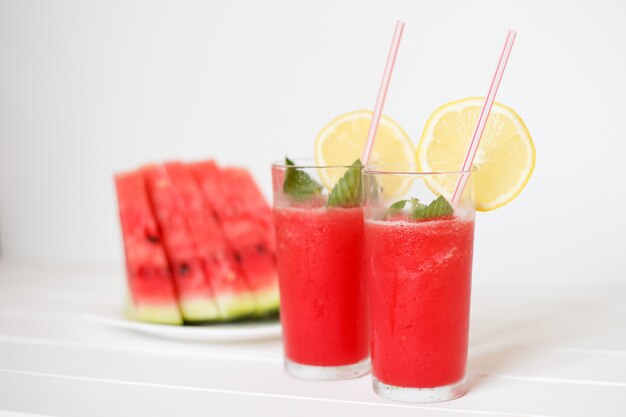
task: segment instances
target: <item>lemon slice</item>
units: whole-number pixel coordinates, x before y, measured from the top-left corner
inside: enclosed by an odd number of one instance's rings
[[[510,202],[520,193],[527,183],[534,169],[535,163],[535,149],[529,133],[522,119],[510,108],[498,103],[494,103],[473,163],[473,195],[477,210],[486,211],[495,209]],[[461,169],[483,104],[483,98],[473,97],[445,104],[437,109],[428,119],[418,146],[416,155],[418,168],[422,171],[436,172],[457,171]],[[452,194],[456,185],[456,179],[449,177],[437,181],[431,178],[427,183],[434,191],[449,198]]]
[[[372,111],[363,110],[343,114],[337,117],[325,126],[319,133],[315,143],[315,161],[317,166],[349,166],[360,157],[364,147],[373,113]],[[396,165],[400,164],[405,166],[415,164],[415,153],[413,145],[407,133],[396,122],[386,115],[382,115],[378,128],[369,163],[375,163],[381,165]],[[400,195],[408,189],[410,182],[403,177],[381,179],[381,185],[386,196]],[[346,169],[318,169],[321,181],[327,189],[331,190],[344,173]]]

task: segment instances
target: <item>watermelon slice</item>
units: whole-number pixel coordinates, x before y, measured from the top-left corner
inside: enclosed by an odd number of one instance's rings
[[[132,318],[143,321],[168,324],[182,324],[182,319],[178,307],[176,293],[169,265],[157,226],[153,216],[143,176],[138,172],[131,172],[117,175],[114,179],[117,193],[120,220],[123,238],[126,263],[127,279],[130,295],[128,310]]]
[[[188,167],[180,163],[170,163],[165,165],[170,181],[180,197],[183,205],[184,214],[190,227],[191,233],[199,255],[205,275],[208,279],[214,292],[215,299],[223,319],[230,320],[253,314],[257,310],[256,305],[245,276],[236,260],[235,253],[229,245],[214,212],[206,200],[191,171]]]
[[[218,320],[222,318],[215,299],[214,291],[205,275],[202,260],[193,238],[188,221],[185,216],[182,198],[179,192],[174,187],[163,165],[144,168],[143,173],[146,180],[148,191],[157,222],[161,231],[164,244],[171,266],[178,295],[179,306],[185,321],[194,322]]]
[[[235,251],[255,297],[260,315],[279,309],[279,297],[275,253],[275,244],[271,210],[249,173],[243,169],[233,168],[219,169],[213,161],[191,164],[192,170],[205,196],[215,211],[228,241]]]

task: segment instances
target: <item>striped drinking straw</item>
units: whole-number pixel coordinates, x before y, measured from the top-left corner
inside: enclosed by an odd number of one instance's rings
[[[491,110],[511,52],[516,35],[515,30],[509,30],[507,36],[499,61],[487,94],[467,153],[462,168],[463,172],[469,171],[472,165],[475,156]],[[452,203],[458,203],[464,191],[468,178],[468,174],[463,173],[456,185],[452,199]]]

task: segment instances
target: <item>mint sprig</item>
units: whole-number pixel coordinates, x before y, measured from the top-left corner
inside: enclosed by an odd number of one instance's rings
[[[358,158],[348,169],[337,183],[332,189],[327,203],[328,207],[351,207],[362,205],[363,199],[362,179],[361,172],[363,167],[361,162]]]
[[[411,207],[408,215],[413,219],[417,219],[424,220],[452,215],[454,211],[452,207],[449,203],[443,196],[439,196],[428,205],[423,204],[416,198],[412,198],[409,200],[400,200],[392,204],[387,211],[387,217],[395,214],[401,211],[405,208],[407,203],[411,202]]]
[[[439,197],[431,202],[428,206],[420,207],[416,208],[411,211],[411,217],[414,219],[428,219],[441,217],[451,215],[454,211],[452,207],[449,203],[443,196],[439,196]]]
[[[417,198],[412,198],[407,200],[400,200],[392,204],[389,208],[386,213],[387,217],[391,216],[400,212],[404,209],[407,203],[411,203],[411,212],[418,210],[423,210],[428,206],[421,204]]]
[[[285,178],[283,185],[283,192],[295,199],[302,200],[321,194],[322,186],[310,177],[306,172],[292,167],[296,165],[287,156],[284,161],[287,166]]]

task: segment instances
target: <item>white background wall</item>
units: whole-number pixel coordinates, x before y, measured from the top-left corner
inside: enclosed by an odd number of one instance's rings
[[[249,166],[269,197],[269,162],[285,155],[309,155],[319,128],[341,112],[372,107],[396,19],[402,18],[407,25],[386,109],[417,141],[429,112],[444,102],[485,92],[507,28],[516,28],[519,34],[498,99],[516,109],[526,122],[537,147],[537,165],[533,178],[519,199],[499,211],[478,215],[475,279],[551,281],[560,286],[576,281],[598,284],[625,278],[626,132],[626,3],[615,1],[318,1],[300,2],[278,1],[0,1],[0,235],[3,259],[28,262],[100,265],[120,265],[122,260],[112,173],[162,159],[197,159],[215,157],[221,162]]]

